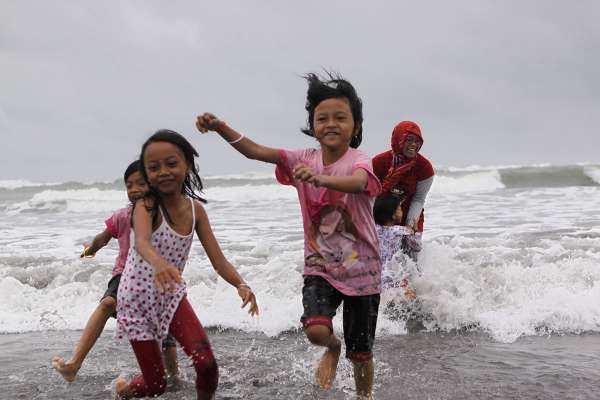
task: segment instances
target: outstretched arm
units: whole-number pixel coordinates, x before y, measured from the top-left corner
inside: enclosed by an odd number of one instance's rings
[[[102,248],[108,244],[112,237],[111,233],[109,231],[107,227],[104,231],[95,236],[91,243],[91,244],[84,243],[84,249],[80,256],[81,257],[91,257],[95,255],[97,251],[98,251]]]
[[[232,264],[225,258],[213,233],[206,212],[200,203],[195,202],[196,212],[196,232],[213,267],[220,276],[238,290],[238,294],[243,301],[242,308],[246,306],[246,304],[250,304],[249,313],[252,315],[258,315],[259,311],[255,296],[250,287],[246,284]]]
[[[280,162],[279,150],[258,144],[228,126],[225,122],[220,120],[214,115],[210,113],[205,113],[197,117],[196,126],[199,131],[203,133],[210,131],[215,131],[237,150],[247,158],[275,164]]]
[[[152,244],[151,240],[152,230],[152,218],[151,213],[147,210],[144,200],[142,199],[137,201],[133,215],[135,238],[135,248],[142,258],[154,267],[154,282],[160,291],[165,291],[173,288],[175,283],[182,283],[182,279],[178,269],[166,261],[156,250]]]

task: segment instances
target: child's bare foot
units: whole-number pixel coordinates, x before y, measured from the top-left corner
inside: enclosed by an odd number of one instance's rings
[[[128,393],[128,382],[124,377],[119,377],[114,380],[115,395],[114,399],[117,400],[124,400],[129,398]]]
[[[322,356],[316,371],[315,377],[318,385],[324,389],[330,389],[335,378],[341,349],[341,343],[338,338],[334,338],[335,342],[333,345],[329,346]]]
[[[55,370],[61,374],[64,379],[68,382],[73,382],[76,378],[77,373],[80,368],[80,366],[73,364],[75,363],[69,362],[65,363],[64,359],[60,357],[54,357],[52,360],[51,365]]]

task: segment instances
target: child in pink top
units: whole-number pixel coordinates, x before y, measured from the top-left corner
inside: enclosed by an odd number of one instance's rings
[[[112,275],[106,291],[101,299],[99,304],[88,320],[71,360],[67,362],[61,357],[54,357],[51,364],[68,382],[74,381],[82,363],[102,332],[107,321],[111,317],[116,317],[116,304],[118,288],[130,247],[131,217],[132,205],[115,211],[105,222],[106,227],[104,231],[95,236],[91,244],[84,243],[84,249],[80,257],[92,257],[114,237],[118,240],[119,252],[112,271]],[[139,170],[140,162],[136,160],[129,165],[123,175],[129,201],[133,203],[144,196],[149,189]],[[174,340],[171,338],[163,342],[163,355],[168,368],[169,375],[175,377],[178,373],[176,349]]]
[[[315,138],[321,146],[317,149],[285,150],[270,148],[256,143],[235,131],[212,114],[206,113],[197,118],[197,127],[201,132],[216,131],[237,150],[248,158],[276,164],[276,177],[280,183],[294,186],[298,193],[303,219],[305,242],[304,250],[305,258],[303,297],[304,314],[301,319],[306,335],[313,344],[326,347],[316,373],[316,381],[323,388],[330,388],[334,380],[342,344],[332,330],[332,319],[339,305],[344,302],[344,338],[346,346],[346,356],[353,362],[357,394],[362,398],[371,398],[374,370],[372,353],[381,287],[381,264],[372,211],[373,199],[380,191],[380,184],[373,172],[370,158],[356,149],[362,141],[362,103],[349,81],[330,75],[326,81],[313,74],[309,74],[306,109],[308,113],[308,128],[302,132]]]

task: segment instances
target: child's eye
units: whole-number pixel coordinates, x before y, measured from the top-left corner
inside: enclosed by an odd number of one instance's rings
[[[168,165],[168,166],[172,168],[177,166],[178,163],[176,162],[170,162],[166,164]]]

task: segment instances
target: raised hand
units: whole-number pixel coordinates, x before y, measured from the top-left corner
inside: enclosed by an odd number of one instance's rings
[[[196,126],[198,130],[202,133],[206,133],[210,131],[217,131],[218,128],[224,124],[224,122],[218,119],[215,115],[211,113],[206,112],[201,115],[197,117]]]

